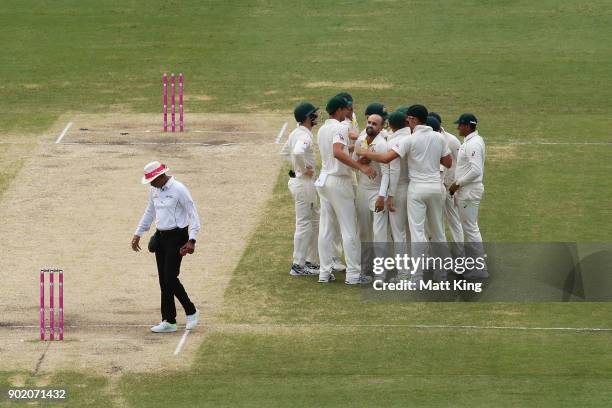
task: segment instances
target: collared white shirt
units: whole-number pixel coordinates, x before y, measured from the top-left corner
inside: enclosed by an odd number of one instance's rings
[[[410,137],[406,137],[396,142],[392,149],[402,157],[408,156],[409,179],[411,183],[441,183],[440,168],[440,159],[450,154],[449,150],[444,139],[440,133],[434,131],[431,127],[424,125],[417,125]]]
[[[281,155],[291,162],[293,170],[295,171],[297,177],[302,177],[306,172],[308,166],[315,172],[316,160],[314,149],[314,145],[311,131],[306,127],[301,125],[292,131],[281,151]]]
[[[390,183],[388,195],[391,196],[396,196],[396,190],[399,185],[408,185],[409,179],[408,156],[397,158],[390,162]],[[389,134],[388,139],[388,145],[389,147],[393,146],[405,138],[410,136],[412,131],[407,126]]]
[[[370,179],[367,175],[360,173],[358,183],[359,188],[370,190],[377,190],[379,196],[386,197],[388,189],[390,173],[389,165],[372,161],[368,164],[378,173],[374,179]],[[381,153],[385,153],[389,151],[388,145],[381,131],[372,141],[368,146],[366,143],[366,139],[367,135],[360,135],[356,142],[356,145],[374,152]],[[353,153],[353,159],[357,161],[359,158],[356,153]]]
[[[180,182],[171,177],[162,188],[150,186],[149,193],[148,204],[136,230],[135,235],[140,236],[146,231],[148,231],[153,221],[156,220],[156,228],[161,231],[170,230],[176,228],[184,228],[189,225],[189,239],[195,239],[200,229],[200,223],[198,213],[192,198],[188,189]]]
[[[482,183],[484,174],[485,150],[485,144],[483,139],[476,130],[465,137],[464,141],[459,150],[457,160],[457,166],[455,172],[455,180],[459,186],[464,187],[469,185]]]
[[[353,177],[352,169],[335,158],[333,152],[333,144],[338,143],[342,143],[344,152],[349,155],[348,143],[349,144],[348,128],[337,120],[332,118],[326,120],[317,133],[317,144],[318,144],[322,162],[321,173],[325,173],[329,175],[342,176],[348,176]]]
[[[461,146],[461,143],[458,138],[454,135],[448,132],[442,128],[441,133],[444,137],[446,141],[448,147],[451,153],[452,159],[452,163],[451,167],[447,169],[447,168],[441,165],[440,169],[443,174],[443,182],[448,188],[455,180],[455,172],[457,163],[458,153]]]

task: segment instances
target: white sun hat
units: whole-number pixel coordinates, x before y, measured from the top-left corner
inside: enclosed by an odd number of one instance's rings
[[[154,161],[147,164],[144,168],[144,175],[142,179],[142,184],[147,184],[149,183],[161,175],[166,173],[170,169],[166,165],[162,164],[158,161]]]

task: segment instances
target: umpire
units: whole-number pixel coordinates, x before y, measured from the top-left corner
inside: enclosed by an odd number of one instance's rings
[[[182,258],[188,253],[192,254],[195,248],[196,236],[200,229],[200,223],[196,208],[189,191],[183,184],[166,174],[169,169],[164,164],[154,161],[145,166],[142,184],[150,184],[148,199],[148,204],[135,232],[131,245],[133,250],[137,252],[141,249],[139,245],[140,237],[148,230],[155,219],[157,229],[149,244],[149,251],[155,253],[161,292],[161,310],[162,320],[158,325],[151,327],[151,331],[158,333],[176,332],[177,328],[176,323],[176,310],[174,296],[178,299],[186,313],[186,329],[190,330],[196,327],[199,313],[187,294],[178,277]]]

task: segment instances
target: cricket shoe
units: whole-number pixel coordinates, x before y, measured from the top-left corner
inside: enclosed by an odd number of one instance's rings
[[[309,271],[313,274],[319,274],[320,269],[320,265],[309,262],[306,262],[305,265],[304,269],[305,269]]]
[[[358,278],[345,280],[345,284],[350,285],[366,285],[371,284],[373,280],[371,276],[360,275]]]
[[[196,309],[196,311],[194,314],[186,316],[186,330],[191,330],[195,328],[197,326],[199,314],[199,310]]]
[[[318,274],[318,270],[314,272],[307,268],[296,264],[293,264],[291,269],[289,273],[292,276],[305,276],[316,275]]]
[[[177,330],[177,325],[175,324],[171,324],[164,320],[164,321],[160,322],[158,325],[151,327],[151,331],[155,333],[165,333],[176,332]]]
[[[332,268],[333,272],[343,273],[346,272],[346,265],[343,264],[339,258],[334,257],[332,263]]]
[[[318,282],[321,283],[330,283],[336,280],[335,275],[332,273],[325,274],[321,273],[319,273],[319,278]]]

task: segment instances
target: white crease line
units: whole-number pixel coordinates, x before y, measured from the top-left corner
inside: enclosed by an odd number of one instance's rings
[[[228,328],[269,327],[294,328],[306,327],[333,328],[395,328],[418,329],[453,329],[476,330],[507,330],[540,331],[561,331],[606,332],[612,332],[612,328],[567,327],[540,327],[518,326],[490,326],[468,325],[432,325],[388,324],[329,324],[325,323],[317,324],[252,324],[246,323],[244,324],[204,323],[205,326],[210,327]],[[142,327],[150,327],[150,324],[86,324],[84,325],[67,325],[66,328],[119,328]],[[5,328],[9,329],[30,328],[39,328],[39,325],[2,325],[0,329]]]
[[[609,146],[612,146],[612,142],[561,142],[549,141],[551,142],[543,141],[537,141],[521,142],[517,141],[499,142],[494,142],[492,141],[487,144],[494,146],[497,145],[579,145]]]
[[[148,133],[158,133],[162,135],[173,136],[178,136],[190,133],[201,133],[224,134],[234,134],[238,135],[243,134],[247,135],[256,134],[269,134],[269,132],[259,131],[232,131],[216,130],[202,129],[190,130],[182,132],[165,132],[162,130],[140,129],[91,129],[83,130],[79,129],[76,131],[85,134],[90,133],[94,134],[103,133],[101,134],[116,133],[125,133],[129,134]]]
[[[174,354],[175,356],[179,354],[186,341],[187,337],[190,332],[191,331],[186,329],[177,346],[174,352]]]
[[[288,122],[285,122],[281,128],[277,137],[275,141],[276,144],[280,144],[280,142],[285,131],[288,125]]]
[[[137,146],[142,145],[165,146],[196,146],[213,147],[222,146],[220,147],[229,146],[251,144],[259,144],[261,143],[230,142],[217,144],[213,143],[195,142],[65,142],[61,145],[90,145],[97,146],[95,145],[116,146]]]
[[[67,133],[70,128],[73,124],[73,122],[69,122],[58,137],[55,143],[58,144],[59,144]]]

